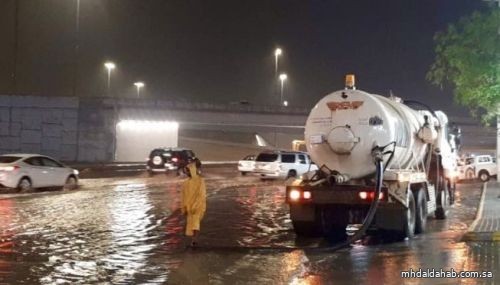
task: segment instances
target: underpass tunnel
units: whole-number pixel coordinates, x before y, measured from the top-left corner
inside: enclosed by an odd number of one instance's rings
[[[138,162],[145,161],[151,151],[156,148],[163,147],[178,147],[178,134],[179,124],[170,117],[162,116],[160,114],[137,110],[121,110],[115,128],[115,153],[114,160],[120,162]]]

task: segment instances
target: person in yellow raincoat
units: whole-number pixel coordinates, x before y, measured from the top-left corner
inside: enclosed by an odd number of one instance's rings
[[[187,216],[185,235],[191,237],[191,246],[196,246],[197,242],[197,237],[200,230],[200,224],[206,210],[206,188],[204,179],[198,174],[195,163],[189,163],[186,168],[186,173],[189,177],[182,185],[182,191],[181,212]]]

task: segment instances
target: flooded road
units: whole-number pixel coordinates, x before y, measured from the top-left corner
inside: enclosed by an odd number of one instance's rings
[[[403,242],[387,242],[371,236],[353,247],[334,252],[313,251],[288,248],[325,246],[323,239],[297,239],[291,228],[287,207],[284,203],[284,188],[280,182],[262,182],[254,177],[241,177],[231,171],[207,175],[208,196],[207,211],[201,228],[200,248],[187,250],[183,235],[184,220],[178,210],[180,197],[179,178],[172,177],[101,179],[82,181],[83,187],[78,191],[50,192],[0,196],[0,284],[333,284],[478,284],[493,284],[500,281],[500,247],[490,244],[460,242],[461,236],[474,218],[480,195],[480,184],[467,184],[459,186],[459,196],[448,220],[442,221],[430,219],[428,233]],[[493,270],[495,279],[401,279],[400,270],[427,268],[463,270]]]

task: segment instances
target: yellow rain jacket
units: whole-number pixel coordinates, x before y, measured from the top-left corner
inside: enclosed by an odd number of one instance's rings
[[[194,230],[200,230],[200,224],[205,212],[206,208],[206,188],[205,184],[204,179],[197,174],[196,168],[195,164],[190,163],[188,167],[190,171],[191,177],[186,180],[182,185],[182,200],[181,209],[182,213],[187,215],[187,219],[185,235],[192,236]]]

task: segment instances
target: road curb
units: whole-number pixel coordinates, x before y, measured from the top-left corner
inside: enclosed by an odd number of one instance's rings
[[[500,242],[500,231],[495,231],[497,232],[468,232],[463,236],[461,240],[465,242],[478,241],[479,241]]]
[[[500,242],[500,231],[490,232],[478,232],[474,231],[476,226],[482,218],[482,214],[484,209],[484,205],[485,197],[487,189],[487,182],[483,183],[482,192],[480,200],[480,203],[475,219],[461,239],[461,241],[467,242],[470,241],[485,241]]]

